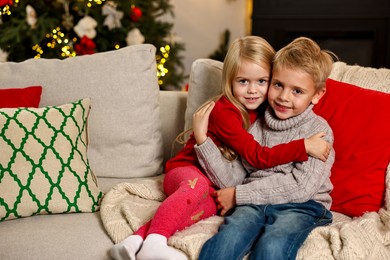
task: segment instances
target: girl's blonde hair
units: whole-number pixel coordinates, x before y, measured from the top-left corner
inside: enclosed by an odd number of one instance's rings
[[[238,38],[230,45],[224,60],[222,72],[222,94],[210,99],[216,101],[222,96],[225,96],[231,103],[239,109],[243,119],[243,127],[247,130],[250,125],[249,116],[246,109],[233,94],[233,82],[238,73],[238,72],[243,61],[248,61],[256,64],[270,71],[270,77],[271,75],[271,66],[275,51],[267,41],[261,37],[257,36],[247,36]],[[224,157],[230,160],[237,158],[236,154],[233,150],[226,146],[222,147],[219,147]],[[190,129],[178,135],[177,140],[182,143],[184,134],[190,131]],[[200,106],[201,107],[211,100],[209,100]]]
[[[306,37],[299,37],[281,49],[275,54],[273,62],[273,70],[283,68],[303,71],[309,75],[315,84],[316,89],[317,91],[325,87],[326,80],[329,76],[331,72],[334,60],[337,60],[337,56],[332,52],[328,50],[322,50],[316,42]]]
[[[248,129],[250,124],[247,110],[238,100],[233,94],[233,81],[236,76],[243,61],[248,61],[256,64],[270,71],[270,77],[271,75],[271,66],[275,51],[267,41],[258,36],[247,36],[245,37],[239,38],[234,41],[229,48],[225,58],[222,73],[222,94],[239,109],[243,118],[243,128]]]

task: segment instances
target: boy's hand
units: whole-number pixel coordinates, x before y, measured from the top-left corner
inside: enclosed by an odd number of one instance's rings
[[[198,145],[202,144],[207,138],[208,124],[210,114],[215,105],[215,101],[212,101],[208,102],[202,106],[194,113],[193,118],[193,129],[195,138]]]
[[[307,154],[311,156],[319,159],[323,161],[326,161],[330,153],[331,147],[329,143],[323,139],[321,138],[327,135],[323,132],[320,132],[304,140],[304,142]]]
[[[224,216],[229,210],[233,209],[236,205],[235,191],[235,187],[227,187],[229,188],[225,188],[215,191],[212,195],[217,205],[217,209],[222,211],[220,212],[221,216]]]

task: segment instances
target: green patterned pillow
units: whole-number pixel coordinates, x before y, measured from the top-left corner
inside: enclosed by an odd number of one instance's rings
[[[41,214],[80,212],[93,212],[99,209],[102,193],[98,187],[96,178],[89,166],[87,155],[87,123],[90,107],[90,99],[86,98],[70,104],[38,108],[10,108],[0,109],[0,221]]]

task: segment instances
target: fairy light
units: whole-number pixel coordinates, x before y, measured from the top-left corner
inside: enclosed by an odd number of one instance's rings
[[[3,15],[11,15],[11,13],[9,5],[4,5],[6,6],[3,6],[0,13],[0,17]]]
[[[0,9],[0,18],[1,20],[1,16],[4,15],[11,15],[12,13],[10,9],[11,9],[9,5],[8,4],[4,6]],[[19,1],[20,0],[15,0],[13,6],[16,7],[18,5]]]
[[[65,34],[62,32],[60,27],[56,27],[56,28],[51,31],[51,32],[46,34],[45,36],[48,40],[46,47],[53,49],[54,49],[58,44],[61,50],[61,57],[65,58],[66,57],[72,57],[76,56],[76,53],[73,49],[73,44],[76,40],[75,38],[71,41],[67,38],[65,38]],[[33,57],[37,59],[41,58],[44,52],[42,47],[40,45],[36,44],[32,47],[32,49],[37,52],[35,53],[37,54]]]
[[[39,44],[35,44],[32,48],[35,52],[36,50],[36,56],[35,54],[34,58],[37,59],[41,58],[41,56],[43,53],[43,51],[40,45]]]
[[[57,44],[61,45],[62,44],[67,44],[69,43],[69,39],[65,38],[65,34],[62,32],[60,27],[55,27],[57,28],[53,29],[51,33],[47,33],[45,38],[49,39],[49,42],[47,43],[47,47],[51,48],[55,48]]]
[[[88,8],[91,8],[93,5],[94,4],[100,5],[104,3],[106,1],[104,0],[88,0],[87,4],[86,4]]]
[[[169,45],[164,45],[166,46],[160,47],[159,51],[160,49],[161,56],[159,55],[157,55],[157,70],[158,84],[161,85],[163,84],[163,78],[168,72],[168,70],[164,65],[167,61],[169,57],[170,47]]]
[[[61,52],[61,56],[65,58],[66,57],[75,57],[76,55],[76,53],[71,46],[67,45],[68,46],[64,46],[61,48],[62,54]]]

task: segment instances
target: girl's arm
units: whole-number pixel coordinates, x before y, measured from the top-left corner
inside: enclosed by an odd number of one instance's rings
[[[222,153],[211,139],[207,137],[209,115],[214,106],[215,102],[210,102],[201,107],[193,116],[193,125],[194,135],[198,145],[194,146],[197,157],[200,164],[204,170],[210,181],[220,189],[227,187],[233,187],[242,183],[247,173],[242,164],[241,160],[237,159],[230,161],[223,157]]]
[[[194,135],[198,144],[203,143],[207,137],[207,131],[209,124],[209,116],[211,121],[210,126],[213,127],[213,131],[217,136],[223,142],[252,165],[257,168],[262,169],[295,161],[306,161],[308,158],[307,154],[325,161],[330,148],[329,144],[321,138],[324,133],[319,133],[307,139],[301,139],[290,142],[286,144],[281,144],[270,148],[261,146],[242,126],[242,122],[241,115],[237,109],[231,105],[230,108],[217,109],[217,111],[213,111],[216,102],[209,102],[198,110],[193,117]]]

